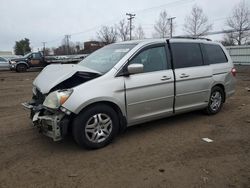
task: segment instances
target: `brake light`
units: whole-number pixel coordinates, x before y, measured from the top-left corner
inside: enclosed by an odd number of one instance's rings
[[[231,72],[234,77],[236,76],[236,72],[237,72],[235,68],[233,68],[232,67]]]

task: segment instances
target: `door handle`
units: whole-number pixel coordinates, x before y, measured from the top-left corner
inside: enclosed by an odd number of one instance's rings
[[[163,76],[161,79],[162,81],[171,79],[171,77],[167,76]]]
[[[180,76],[180,78],[186,78],[190,76],[191,75],[188,75],[184,73],[183,72]]]

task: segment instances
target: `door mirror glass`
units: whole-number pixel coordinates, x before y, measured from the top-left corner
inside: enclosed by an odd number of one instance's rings
[[[142,64],[130,64],[127,68],[129,74],[133,74],[142,73],[144,72],[144,65]]]

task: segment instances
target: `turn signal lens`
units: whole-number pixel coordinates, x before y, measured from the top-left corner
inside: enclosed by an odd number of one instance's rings
[[[60,103],[61,105],[65,103],[65,101],[70,97],[67,95],[64,95],[60,96]]]

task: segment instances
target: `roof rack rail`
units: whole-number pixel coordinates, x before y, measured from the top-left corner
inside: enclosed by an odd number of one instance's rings
[[[174,36],[171,38],[184,39],[198,39],[202,40],[213,41],[211,39],[202,37],[198,37],[186,36]]]

